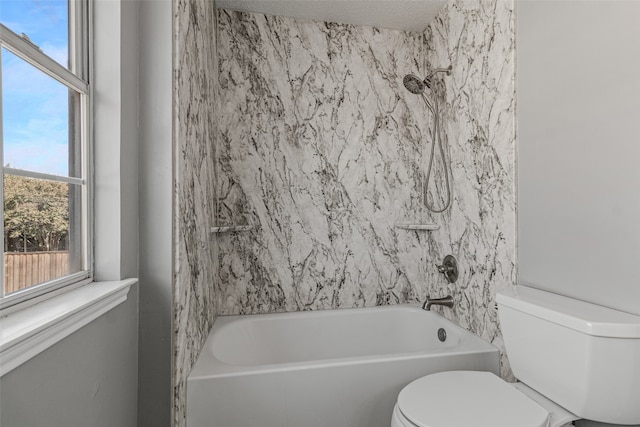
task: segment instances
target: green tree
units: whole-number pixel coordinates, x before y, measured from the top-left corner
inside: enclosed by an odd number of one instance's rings
[[[22,246],[17,244],[14,250],[19,248],[24,251],[49,251],[62,249],[65,245],[69,230],[69,193],[68,184],[12,175],[4,175],[4,225],[5,239],[23,242]]]

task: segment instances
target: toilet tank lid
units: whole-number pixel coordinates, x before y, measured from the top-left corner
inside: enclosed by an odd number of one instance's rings
[[[519,285],[514,288],[500,291],[496,295],[497,306],[505,306],[554,323],[564,326],[589,335],[616,338],[640,338],[640,316],[638,316],[553,293],[544,291],[526,286]]]

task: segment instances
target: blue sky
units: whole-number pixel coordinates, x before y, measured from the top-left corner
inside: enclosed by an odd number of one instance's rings
[[[3,48],[2,53],[2,83],[4,163],[16,168],[60,175],[68,175],[68,101],[69,91],[62,85]],[[47,54],[62,65],[67,66],[68,50],[68,35],[67,0],[0,0],[0,21],[19,35],[24,33]]]

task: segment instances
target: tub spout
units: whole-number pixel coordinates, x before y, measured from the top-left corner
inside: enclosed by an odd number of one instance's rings
[[[441,298],[430,298],[428,295],[422,307],[425,310],[430,311],[432,305],[440,305],[452,308],[454,304],[453,298],[451,295]]]

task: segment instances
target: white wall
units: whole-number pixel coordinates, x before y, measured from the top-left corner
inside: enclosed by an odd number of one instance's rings
[[[94,145],[95,231],[94,235],[95,277],[98,281],[117,280],[128,277],[136,277],[138,272],[138,128],[138,2],[134,0],[96,0],[94,4]]]
[[[640,315],[640,24],[640,1],[519,1],[517,7],[517,47],[518,189],[518,282]]]
[[[140,222],[139,227],[140,261],[139,374],[139,403],[138,426],[143,427],[164,427],[170,425],[172,400],[171,369],[172,264],[172,85],[172,7],[171,0],[139,1],[140,13],[138,39],[140,44],[139,57],[139,185],[139,206]]]
[[[136,427],[137,403],[136,395],[137,375],[136,357],[137,353],[137,324],[138,284],[130,288],[126,301],[10,372],[0,378],[0,426],[5,427]]]

